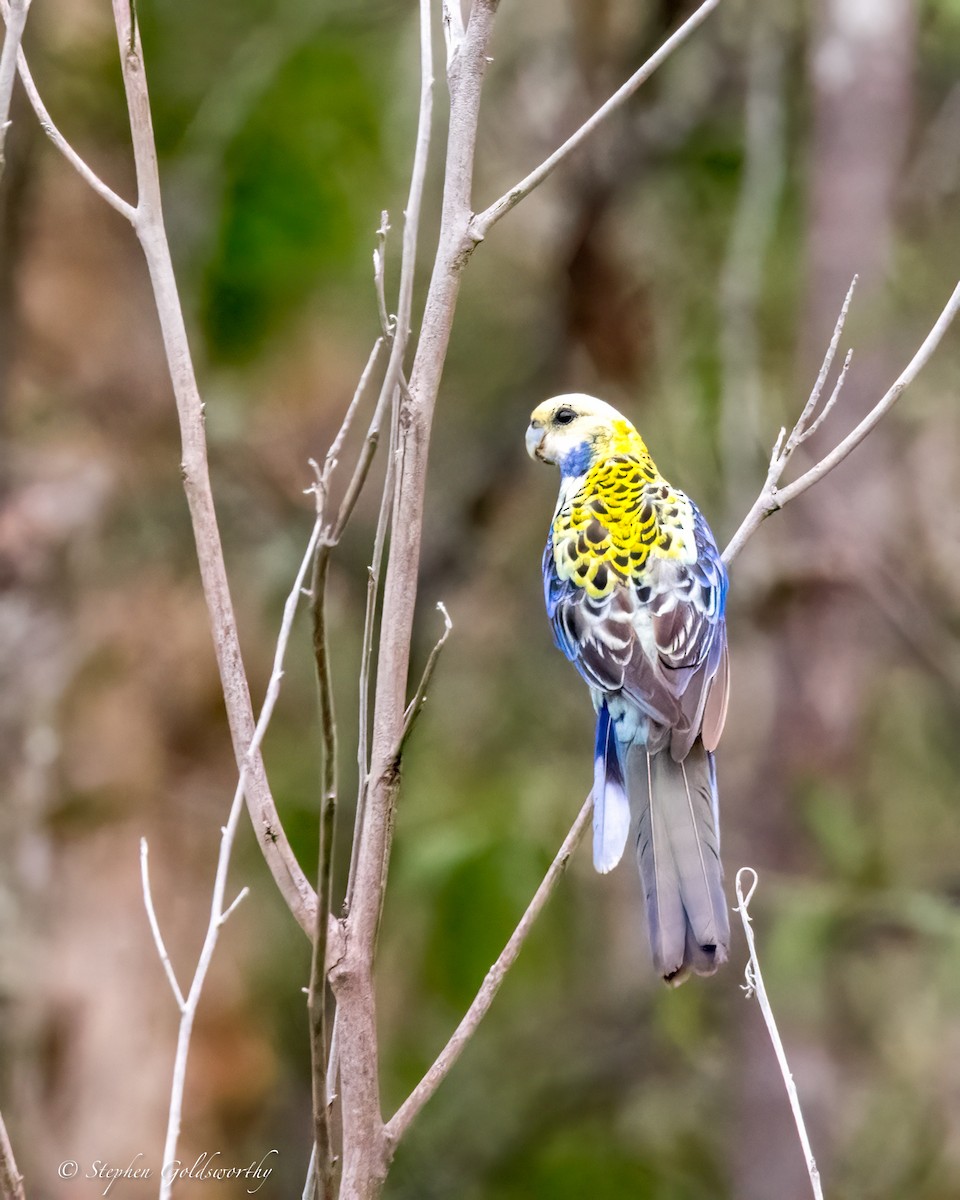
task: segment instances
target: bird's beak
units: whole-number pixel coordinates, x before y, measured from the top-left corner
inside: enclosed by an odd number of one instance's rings
[[[525,437],[525,442],[527,451],[531,458],[542,460],[539,450],[544,437],[544,428],[538,423],[534,422],[529,425]]]

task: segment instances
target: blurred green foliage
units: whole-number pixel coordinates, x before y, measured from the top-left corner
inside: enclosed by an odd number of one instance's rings
[[[374,64],[358,62],[355,46],[345,37],[327,36],[300,47],[280,69],[226,149],[224,160],[224,193],[218,244],[205,278],[203,319],[211,351],[218,358],[234,360],[256,356],[266,338],[280,330],[318,284],[351,262],[356,248],[367,240],[376,209],[368,199],[383,161],[379,154],[380,114],[386,99]]]

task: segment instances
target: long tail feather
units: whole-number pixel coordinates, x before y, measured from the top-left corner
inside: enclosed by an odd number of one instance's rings
[[[656,969],[673,985],[682,982],[689,973],[711,974],[726,960],[729,942],[729,917],[723,890],[715,799],[716,790],[712,755],[697,741],[684,761],[676,763],[667,750],[652,755],[639,746],[630,751],[627,768],[627,789],[638,820],[637,856],[644,889],[651,948]]]
[[[605,701],[598,712],[594,770],[593,857],[596,870],[605,874],[618,864],[623,854],[631,824],[631,815],[616,743],[615,730]]]

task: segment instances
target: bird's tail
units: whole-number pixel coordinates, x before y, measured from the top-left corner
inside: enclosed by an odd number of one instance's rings
[[[729,940],[729,917],[723,890],[719,845],[716,781],[713,757],[698,739],[683,762],[674,761],[668,748],[652,755],[640,746],[630,749],[627,762],[627,790],[637,818],[637,852],[654,964],[667,983],[678,986],[691,972],[709,976],[727,959]]]

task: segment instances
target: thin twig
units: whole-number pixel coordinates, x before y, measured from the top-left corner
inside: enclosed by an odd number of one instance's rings
[[[444,1079],[488,1011],[508,970],[512,967],[537,918],[553,892],[573,852],[580,841],[591,819],[593,804],[592,793],[585,801],[573,825],[521,919],[499,956],[488,972],[480,989],[454,1033],[420,1082],[387,1124],[385,1132],[394,1147]]]
[[[820,412],[804,432],[801,442],[813,437],[831,412],[839,396],[845,381],[853,355],[853,349],[849,348],[833,389],[832,393]]]
[[[141,880],[144,904],[157,951],[180,1011],[184,1012],[186,1004],[161,933],[154,906],[148,868],[148,844],[146,838],[141,837],[140,845]]]
[[[778,483],[793,450],[810,436],[834,404],[845,377],[850,358],[848,354],[833,392],[824,410],[816,420],[810,422],[829,367],[822,368],[815,388],[789,438],[781,431],[771,456],[767,477],[758,497],[723,552],[723,560],[729,566],[764,520],[810,488],[843,461],[867,436],[891,408],[927,363],[960,310],[960,284],[958,284],[936,322],[913,357],[894,383],[851,433],[798,479],[781,489]],[[836,329],[826,356],[831,360],[839,334]],[[846,302],[837,323],[840,328],[846,313]]]
[[[749,960],[745,973],[746,982],[744,988],[748,999],[755,994],[763,1016],[781,1071],[797,1130],[815,1200],[823,1200],[823,1196],[818,1168],[809,1142],[797,1091],[766,991],[757,954],[749,909],[749,905],[758,885],[758,874],[751,866],[738,869],[735,883],[738,905],[735,911],[740,913],[749,952]],[[743,891],[742,878],[746,875],[752,876],[752,882],[745,897]]]
[[[307,1186],[315,1188],[318,1159],[322,1166],[321,1179],[323,1200],[333,1200],[334,1166],[329,1120],[330,1108],[329,1091],[324,1084],[327,1077],[327,991],[325,970],[332,899],[332,853],[337,805],[337,735],[326,631],[325,588],[330,553],[340,535],[324,526],[326,503],[331,477],[385,341],[381,335],[373,347],[339,429],[326,454],[322,469],[315,464],[317,521],[322,533],[315,548],[311,588],[314,648],[317,673],[323,747],[317,903],[312,949],[308,1002],[313,1089],[314,1141]],[[378,431],[376,414],[371,424],[374,440]],[[386,216],[377,235],[385,237]],[[349,517],[352,506],[347,510],[343,525]],[[366,445],[372,440],[369,431]]]
[[[325,457],[323,469],[318,473],[318,507],[323,507],[329,487],[331,477],[338,464],[340,454],[354,419],[357,410],[368,388],[370,379],[384,344],[384,337],[377,338],[362,372],[353,396],[343,418],[340,428]]]
[[[369,569],[359,682],[359,737],[358,741],[359,783],[344,913],[348,911],[366,787],[370,660],[372,649],[379,575],[383,555],[392,498],[394,457],[391,451],[385,477],[371,565]],[[333,527],[325,533],[326,554],[339,543],[368,477],[379,440],[383,418],[391,397],[383,386],[360,454]],[[327,1051],[326,1046],[326,1004],[324,999],[323,1036],[318,1031],[312,1042],[312,1051],[323,1043],[326,1055],[324,1121],[327,1130],[314,1139],[303,1195],[313,1200],[317,1187],[317,1143],[329,1142],[329,1114],[335,1095],[338,1070],[338,1012],[334,1011]],[[384,210],[377,233],[377,245],[373,253],[375,290],[382,332],[379,344],[394,340],[397,328],[396,318],[388,316],[385,293],[385,263],[386,241],[390,228],[388,214]],[[314,964],[320,960],[316,950],[312,959],[308,1006],[319,1004]],[[315,581],[313,597],[315,606],[325,583],[326,568]],[[312,1065],[315,1094],[322,1065],[315,1056]],[[334,842],[331,828],[321,847],[320,860],[325,861],[325,849]],[[332,861],[319,871],[321,881],[332,879]],[[324,1187],[332,1176],[330,1168],[331,1153],[329,1149],[322,1157],[327,1165]],[[323,471],[317,470],[318,482],[327,476],[331,456],[328,452]],[[332,894],[328,885],[319,895],[325,896],[327,906],[332,905]],[[321,725],[326,728],[327,722],[322,713],[325,688],[321,686]],[[318,504],[322,504],[326,487],[318,491]]]
[[[317,1150],[316,1141],[314,1140],[311,1147],[311,1152],[301,1200],[316,1200],[317,1176]]]
[[[442,602],[437,602],[437,608],[444,620],[444,629],[430,653],[418,686],[406,710],[403,730],[397,747],[396,758],[400,757],[418,716],[426,699],[426,694],[441,652],[453,628],[452,622],[445,606]]]
[[[190,989],[181,1010],[164,1148],[163,1163],[174,1162],[181,1125],[187,1066],[194,1022],[207,972],[212,959],[224,918],[223,901],[233,844],[243,805],[244,780],[242,770],[226,824],[222,829],[220,846],[207,930]],[[160,1200],[170,1200],[173,1181],[164,1171],[161,1175]]]
[[[329,540],[332,546],[338,544],[344,533],[368,478],[380,437],[384,417],[391,398],[390,393],[382,390],[356,465],[340,506]]]
[[[23,1178],[18,1169],[2,1115],[0,1113],[0,1200],[25,1200],[25,1193]]]
[[[385,337],[391,337],[391,351],[373,422],[339,512],[332,537],[334,543],[340,539],[368,476],[376,448],[383,416],[395,399],[403,377],[403,363],[410,332],[420,214],[431,140],[433,73],[430,0],[420,0],[420,50],[421,82],[418,121],[411,178],[404,223],[397,311],[393,320],[388,316],[384,295],[385,239],[390,227],[386,211],[381,214],[377,249],[374,253],[375,280],[381,324]]]
[[[240,772],[227,823],[223,827],[207,930],[190,989],[182,1006],[175,1061],[163,1162],[174,1162],[180,1130],[187,1064],[194,1020],[208,969],[224,922],[247,893],[246,887],[228,907],[223,907],[231,853],[243,804],[250,764],[256,760],[278,698],[283,674],[283,663],[304,581],[313,558],[321,530],[321,521],[316,519],[293,586],[286,600],[271,673],[264,701],[243,767]],[[169,1200],[173,1180],[164,1178],[161,1183],[160,1200]]]
[[[917,352],[882,398],[850,434],[801,477],[781,490],[779,496],[781,507],[808,489],[838,465],[860,444],[892,407],[930,359],[949,327],[960,311],[960,283],[958,283],[950,299]]]
[[[368,571],[367,592],[361,651],[358,706],[358,791],[349,870],[345,898],[345,912],[349,912],[352,900],[356,871],[356,864],[368,791],[370,766],[369,751],[370,687],[372,655],[381,572],[393,505],[396,468],[396,456],[392,446],[384,481],[371,561]]]
[[[5,161],[4,152],[6,135],[10,124],[10,111],[13,89],[17,73],[18,56],[29,7],[30,0],[10,0],[3,10],[5,32],[2,53],[0,53],[0,174],[2,174]]]
[[[426,699],[426,695],[441,652],[452,630],[453,626],[446,608],[442,602],[438,602],[437,607],[444,619],[444,629],[429,656],[419,683],[412,699],[406,708],[403,728],[392,758],[394,772],[399,772],[403,751]],[[385,900],[385,878],[381,890],[381,906]]]
[[[390,228],[388,211],[384,210],[381,214],[381,223],[377,230],[377,244],[373,252],[375,294],[377,299],[378,313],[382,332],[384,337],[392,340],[396,325],[395,319],[391,319],[388,314],[385,290],[385,271],[386,243]]]
[[[795,449],[812,435],[811,419],[816,411],[825,382],[829,374],[846,320],[858,279],[855,274],[852,279],[836,322],[833,333],[811,393],[783,449],[784,466]]]
[[[89,166],[67,141],[54,123],[40,96],[33,79],[25,57],[21,48],[17,56],[19,74],[29,101],[44,132],[56,148],[68,161],[97,195],[133,224],[136,209],[118,195],[96,175]],[[9,0],[0,0],[0,8],[6,21],[10,19]]]
[[[475,216],[470,225],[470,235],[476,241],[482,240],[494,224],[510,211],[541,183],[615,111],[631,97],[678,47],[682,45],[719,4],[721,0],[705,0],[700,6],[616,92],[554,152],[522,180],[481,213]]]
[[[236,909],[247,897],[250,893],[249,886],[244,886],[226,909],[222,912],[219,924],[223,926]]]

